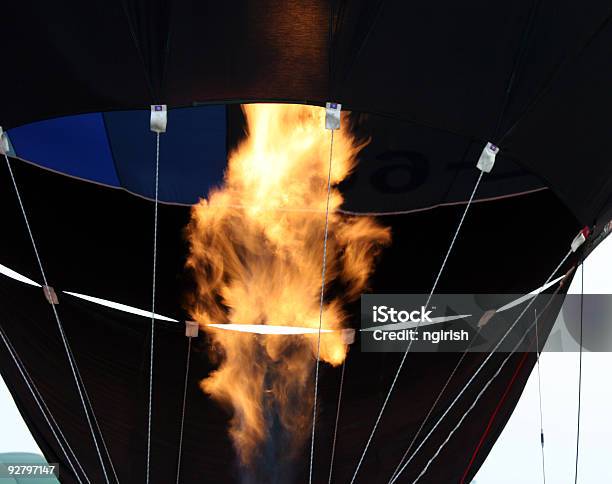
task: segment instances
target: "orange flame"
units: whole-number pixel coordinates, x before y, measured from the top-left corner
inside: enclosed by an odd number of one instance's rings
[[[295,105],[252,104],[244,107],[249,135],[230,156],[223,187],[211,191],[207,200],[202,200],[193,207],[187,233],[191,251],[186,265],[193,273],[198,287],[188,306],[189,313],[210,334],[216,354],[220,356],[220,367],[201,382],[202,390],[232,410],[230,433],[242,464],[249,466],[270,434],[270,412],[290,436],[294,451],[299,449],[311,422],[313,366],[317,350],[317,335],[259,335],[218,330],[205,325],[212,323],[280,325],[319,328],[323,247],[331,132],[324,129],[324,108]],[[356,162],[356,156],[365,143],[359,143],[345,128],[334,133],[329,210],[329,233],[327,253],[326,289],[332,282],[342,288],[334,298],[325,298],[321,325],[326,329],[341,329],[345,322],[344,303],[355,299],[365,287],[380,247],[390,242],[390,231],[368,217],[346,217],[337,212],[344,199],[335,186],[349,175]],[[348,349],[338,331],[321,334],[320,357],[324,361],[336,366],[343,361]]]

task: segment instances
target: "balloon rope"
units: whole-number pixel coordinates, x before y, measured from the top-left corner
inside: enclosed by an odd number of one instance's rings
[[[330,467],[328,480],[328,484],[331,484],[335,454],[337,435],[338,426],[341,406],[344,378],[346,362],[346,358],[342,364],[340,383],[338,396],[337,409],[334,429],[331,456],[330,463]]]
[[[385,398],[382,406],[365,446],[351,480],[351,484],[353,484],[356,478],[377,428],[393,391],[412,344],[412,339],[407,346],[399,365],[395,373],[393,380]],[[484,172],[481,170],[479,176],[472,191],[470,198],[464,210],[451,242],[436,277],[424,307],[428,307],[444,269],[470,207],[483,176]],[[420,327],[421,321],[416,325],[416,331]]]
[[[499,348],[504,340],[512,331],[522,317],[537,298],[537,295],[529,301],[510,327],[504,334],[496,345],[472,375],[468,381],[462,388],[419,445],[407,460],[390,483],[393,484],[405,469],[454,406],[487,363]],[[472,405],[468,408],[459,421],[451,431],[445,441],[440,445],[435,453],[429,460],[425,467],[413,482],[413,484],[421,478],[449,440],[454,433],[476,404],[485,391],[519,347],[524,339],[535,323],[532,323],[518,343],[513,349],[502,363],[494,374],[488,381],[476,397]],[[569,257],[572,252],[570,249],[547,279],[543,285],[546,285],[553,277]]]
[[[104,450],[110,464],[112,472],[116,482],[118,483],[120,482],[117,475],[115,467],[110,455],[106,442],[95,414],[93,411],[93,407],[88,393],[85,389],[84,394],[85,398],[92,413],[94,423],[100,436]],[[83,380],[77,365],[76,370],[78,378],[82,387],[85,388]],[[73,361],[75,360],[74,355],[71,348],[69,346],[69,350]]]
[[[467,348],[463,351],[462,355],[449,376],[421,424],[410,443],[409,446],[403,455],[395,469],[388,483],[388,484],[392,482],[405,460],[429,418],[433,412],[443,394],[453,378],[466,355],[469,352],[481,331],[482,327],[480,325],[471,340]],[[538,334],[536,333],[536,346],[539,347],[537,341]],[[547,286],[541,286],[541,290],[545,289]],[[514,301],[520,301],[524,298],[522,297]],[[536,323],[536,330],[537,332],[537,321]]]
[[[95,447],[103,472],[107,484],[110,483],[107,473],[106,468],[95,433],[83,393],[86,393],[86,389],[78,372],[77,363],[74,359],[58,313],[55,304],[50,304],[56,321],[61,338],[69,363],[79,396],[94,443]],[[35,254],[48,298],[51,299],[51,295],[41,259],[37,247],[21,197],[19,190],[8,156],[4,154],[5,159],[16,194],[23,217]],[[94,419],[96,418],[92,406],[91,413]]]
[[[541,356],[539,342],[539,334],[537,309],[534,309],[535,326],[536,346],[536,361],[537,371],[538,389],[539,405],[540,427],[541,458],[542,462],[542,470],[543,484],[546,484],[545,469],[544,435],[543,428],[543,420],[542,399],[541,382],[540,359]]]
[[[473,344],[476,340],[482,328],[478,326],[478,329],[474,336],[471,340],[469,345],[462,354],[437,396],[414,436],[395,469],[388,483],[388,484],[392,482],[398,473],[409,453],[430,417],[457,371]]]
[[[327,249],[329,222],[329,206],[331,191],[331,178],[333,153],[334,131],[332,128],[331,133],[329,160],[329,164],[327,182],[327,193],[325,219],[323,249],[321,283],[319,321],[317,343],[317,354],[315,370],[314,400],[313,403],[313,416],[311,436],[310,462],[309,469],[309,484],[312,484],[315,437],[316,417],[317,409],[318,383],[320,360],[320,346],[324,303],[325,281],[327,258]]]
[[[583,334],[583,308],[584,286],[584,260],[581,266],[581,287],[580,310],[580,337],[579,370],[578,393],[577,425],[576,444],[575,473],[575,483],[577,483],[578,470],[579,454],[580,426],[581,402],[582,367],[582,356]]]
[[[190,357],[192,341],[192,337],[189,337],[187,352],[184,386],[182,409],[180,429],[180,434],[178,455],[177,468],[177,472],[176,483],[179,484],[180,476],[181,463],[182,451],[183,437],[186,402],[188,380],[190,361]]]
[[[152,281],[151,325],[150,330],[151,335],[150,346],[149,388],[148,411],[147,446],[146,475],[146,483],[149,484],[150,474],[151,432],[152,414],[153,378],[154,352],[155,309],[156,283],[157,244],[158,214],[159,161],[159,155],[160,133],[156,132],[156,150],[155,173],[155,194],[154,217],[153,252]]]
[[[66,451],[62,441],[63,440],[84,476],[88,484],[90,481],[60,428],[30,376],[16,351],[10,342],[2,327],[0,325],[0,336],[8,350],[10,355],[40,411],[50,428],[53,435],[56,439],[78,482],[82,484],[82,481],[74,466],[72,460]],[[56,431],[55,426],[61,436],[61,440]]]

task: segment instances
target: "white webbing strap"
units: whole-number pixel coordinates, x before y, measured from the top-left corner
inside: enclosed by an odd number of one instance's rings
[[[94,444],[99,461],[107,484],[110,484],[104,460],[101,454],[98,442],[84,397],[85,385],[81,386],[82,383],[77,376],[77,364],[75,359],[74,359],[55,304],[50,304],[56,321],[61,338],[68,360],[81,403]],[[6,153],[4,153],[6,163],[22,214],[41,274],[44,287],[49,287],[45,272],[29,222],[12,168],[10,161]],[[92,408],[91,413],[95,416]]]
[[[393,379],[382,405],[373,427],[357,465],[351,480],[351,484],[354,482],[365,457],[391,395],[393,391],[412,344],[412,339],[407,346]],[[439,270],[424,307],[428,307],[452,250],[469,209],[472,203],[485,171],[481,170],[473,189],[469,200],[464,210],[451,242],[443,260],[442,264]],[[418,331],[421,321],[420,321],[416,328]]]
[[[496,157],[499,151],[499,148],[489,141],[484,148],[480,156],[477,164],[477,168],[483,172],[487,173],[491,172],[494,166]]]
[[[1,126],[0,128],[0,154],[7,155],[10,153],[10,144],[8,136],[3,130]]]
[[[53,287],[44,285],[46,286],[43,286],[43,292],[46,299],[49,304],[55,305],[59,304],[59,301],[56,293]]]
[[[150,130],[158,134],[166,132],[167,122],[167,105],[151,105]]]
[[[326,102],[325,128],[328,130],[336,130],[340,128],[341,120],[341,104],[334,102]]]
[[[586,241],[590,234],[590,228],[586,225],[576,236],[573,240],[571,244],[571,248],[572,252],[576,252],[583,244]]]

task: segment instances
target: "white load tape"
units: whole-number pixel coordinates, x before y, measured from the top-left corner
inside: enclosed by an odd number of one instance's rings
[[[351,328],[341,329],[341,336],[343,343],[347,345],[351,345],[354,343],[355,339],[355,330]]]
[[[59,304],[59,301],[56,293],[53,287],[47,285],[43,285],[45,286],[42,286],[44,294],[46,299],[49,304],[55,305]]]
[[[590,230],[588,227],[584,227],[576,236],[573,240],[571,244],[571,251],[574,252],[584,243],[590,234]]]
[[[151,109],[150,126],[151,131],[158,133],[162,133],[166,132],[167,120],[167,105],[151,105]]]
[[[480,156],[477,164],[477,168],[483,172],[488,173],[492,170],[494,165],[496,156],[499,151],[499,148],[489,141],[484,148]]]
[[[3,130],[1,126],[0,129],[0,154],[6,155],[9,154],[10,150],[10,145],[7,133],[6,134]]]
[[[199,324],[197,322],[191,321],[185,321],[185,336],[190,338],[194,337],[198,337],[199,328]]]
[[[326,105],[325,128],[329,130],[336,130],[340,128],[341,110],[341,104],[332,102],[327,102]]]

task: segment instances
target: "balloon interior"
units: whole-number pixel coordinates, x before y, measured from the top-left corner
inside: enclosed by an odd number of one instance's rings
[[[84,2],[5,2],[0,33],[5,74],[0,78],[0,216],[0,373],[46,461],[59,464],[61,483],[233,483],[471,483],[512,415],[560,313],[568,318],[577,311],[562,311],[563,299],[584,258],[612,231],[612,145],[604,142],[612,132],[612,83],[610,2],[598,0],[581,9],[568,2],[447,2],[281,1],[242,2],[92,1]],[[458,351],[451,340],[439,341],[434,352],[420,352],[398,340],[398,351],[367,351],[363,300],[394,295],[419,297],[419,303],[406,309],[401,336],[415,330],[413,319],[428,313],[430,330],[464,329],[475,348],[487,342],[488,331],[515,315],[501,350]],[[433,310],[427,298],[458,294],[499,297],[499,304],[482,307],[472,327],[462,312]],[[519,466],[524,483],[541,478],[526,466]]]

